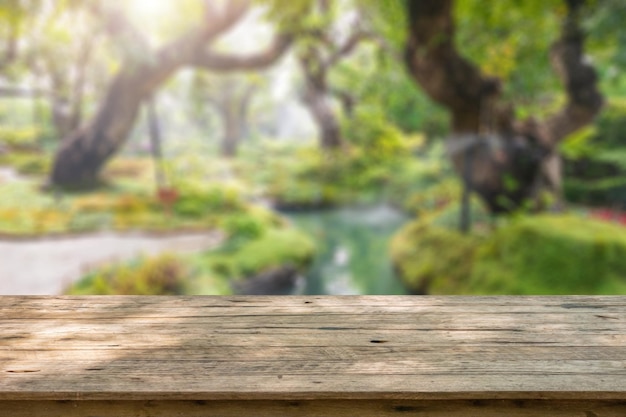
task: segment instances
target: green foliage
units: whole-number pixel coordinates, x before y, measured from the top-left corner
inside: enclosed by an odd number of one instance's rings
[[[289,228],[278,229],[274,228],[268,231],[258,238],[249,240],[236,246],[226,245],[221,250],[206,254],[202,262],[215,274],[221,275],[231,279],[241,279],[252,276],[287,265],[293,266],[301,270],[311,262],[315,249],[314,245],[310,238],[295,229]]]
[[[626,177],[622,176],[612,177],[596,180],[591,180],[569,179],[564,182],[564,193],[568,201],[576,203],[597,206],[626,207]]]
[[[0,207],[0,233],[23,236],[57,233],[83,232],[102,229],[163,231],[172,230],[202,230],[228,227],[253,233],[248,225],[233,226],[232,217],[240,214],[251,213],[271,225],[276,223],[272,216],[259,213],[245,203],[238,190],[225,186],[217,185],[197,187],[191,185],[182,187],[180,200],[185,204],[175,207],[171,214],[147,187],[132,181],[129,186],[104,188],[98,191],[82,194],[42,193],[37,183],[22,181],[18,183],[2,185],[0,192],[2,196]]]
[[[211,184],[206,184],[195,181],[187,181],[179,184],[177,188],[180,196],[174,205],[174,212],[184,217],[195,218],[199,218],[203,216],[208,212],[214,212],[221,213],[241,210],[243,207],[241,196],[238,190],[234,188]]]
[[[404,50],[407,33],[406,28],[408,26],[404,2],[395,0],[359,0],[364,16],[370,24],[395,50],[400,51]]]
[[[612,99],[592,127],[584,130],[568,138],[562,149],[567,159],[566,164],[566,179],[564,183],[564,191],[568,201],[591,205],[604,205],[626,207],[626,151],[622,145],[626,142],[626,101]]]
[[[5,147],[10,150],[15,151],[30,151],[38,149],[40,132],[38,128],[32,126],[19,128],[0,126],[0,147]]]
[[[612,99],[600,115],[595,124],[596,128],[592,140],[595,145],[605,148],[617,148],[626,146],[626,100],[622,99]]]
[[[227,217],[223,225],[224,229],[230,238],[240,241],[248,241],[257,239],[264,235],[268,228],[269,227],[267,219],[258,216],[250,213],[246,213]]]
[[[68,289],[67,293],[73,295],[182,295],[186,293],[186,284],[190,278],[190,270],[182,260],[172,255],[163,255],[153,258],[141,258],[132,262],[124,264],[108,266],[94,270],[77,283]]]
[[[595,53],[606,58],[613,68],[619,68],[626,65],[626,33],[623,29],[623,23],[626,18],[626,4],[620,0],[595,0],[590,2],[591,6],[585,15],[585,25],[589,33],[589,44]]]
[[[335,69],[331,75],[331,81],[333,85],[342,90],[349,91],[358,104],[357,109],[365,107],[365,112],[373,114],[377,118],[382,117],[386,124],[396,127],[404,132],[425,134],[430,138],[438,138],[447,135],[449,122],[447,112],[439,106],[433,104],[406,71],[403,65],[387,50],[381,49],[380,45],[370,44],[362,47],[355,53],[353,58],[344,62]]]
[[[487,73],[504,78],[506,91],[512,98],[521,99],[545,96],[546,92],[558,90],[559,85],[550,67],[546,52],[557,38],[561,19],[564,15],[564,4],[561,0],[497,2],[490,3],[488,7],[484,7],[484,2],[478,0],[455,1],[455,14],[458,26],[458,47]]]
[[[438,212],[444,209],[455,201],[458,201],[461,195],[461,188],[460,181],[453,177],[444,177],[435,182],[429,182],[427,175],[422,181],[423,187],[417,189],[409,195],[404,196],[405,199],[402,205],[408,212],[420,215],[425,215]]]
[[[427,222],[416,222],[408,226],[397,235],[392,246],[392,257],[403,281],[413,291],[438,294],[620,294],[626,290],[626,231],[604,223],[572,216],[543,215],[535,217],[520,217],[505,224],[489,236],[463,235],[450,229],[433,225]]]
[[[568,159],[575,160],[591,156],[594,154],[595,149],[592,143],[593,138],[597,134],[597,130],[595,126],[591,125],[578,131],[566,138],[560,145],[560,150],[563,156]]]
[[[626,290],[626,232],[606,223],[569,216],[557,217],[551,215],[522,219],[500,229],[478,250],[476,260],[469,284],[470,290],[501,294],[620,294]]]
[[[5,165],[13,167],[18,173],[25,175],[35,175],[39,176],[47,174],[50,171],[52,162],[50,156],[44,154],[29,152],[10,152],[4,155],[0,155],[0,165]]]
[[[298,33],[306,31],[313,31],[318,30],[326,26],[328,17],[323,14],[316,6],[318,0],[294,0],[287,2],[280,0],[257,0],[257,2],[267,7],[267,18],[278,26],[282,32],[287,32]]]
[[[468,273],[471,269],[476,248],[480,242],[479,238],[471,235],[468,236],[447,228],[431,225],[427,222],[416,221],[403,228],[393,239],[391,245],[391,257],[399,276],[405,285],[411,292],[419,294],[456,294],[463,293],[461,289],[468,278]]]
[[[384,114],[376,107],[359,106],[352,118],[344,119],[343,126],[343,136],[358,148],[363,157],[367,159],[366,163],[378,161],[387,161],[406,154],[406,143],[401,131],[387,121]]]

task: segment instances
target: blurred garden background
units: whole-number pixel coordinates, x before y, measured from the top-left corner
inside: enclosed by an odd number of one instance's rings
[[[0,0],[0,294],[610,294],[626,294],[626,34],[626,2],[615,0],[269,0]]]

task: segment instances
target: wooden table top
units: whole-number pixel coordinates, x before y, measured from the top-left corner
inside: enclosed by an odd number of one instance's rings
[[[448,400],[487,399],[626,400],[626,297],[424,297],[418,296],[308,297],[0,297],[0,400],[236,400],[304,400],[311,399],[346,400],[373,399]]]

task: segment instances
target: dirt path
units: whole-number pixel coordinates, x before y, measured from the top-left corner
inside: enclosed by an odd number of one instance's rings
[[[64,288],[81,277],[86,270],[103,263],[131,259],[141,254],[152,255],[166,252],[171,253],[188,253],[197,252],[215,247],[221,243],[222,237],[218,232],[208,232],[173,236],[157,237],[135,234],[102,233],[82,236],[26,241],[0,241],[0,295],[54,295],[61,294]]]

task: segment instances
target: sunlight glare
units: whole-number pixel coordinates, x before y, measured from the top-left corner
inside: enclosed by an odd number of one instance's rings
[[[170,12],[172,4],[172,0],[132,0],[129,4],[130,10],[132,14],[142,19],[157,19],[167,15]]]

